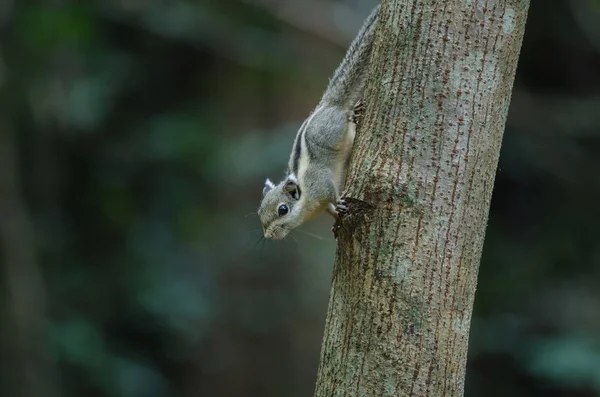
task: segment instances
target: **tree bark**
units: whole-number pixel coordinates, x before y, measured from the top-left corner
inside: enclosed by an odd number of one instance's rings
[[[366,93],[366,113],[357,135],[346,183],[346,193],[350,213],[342,220],[315,396],[463,396],[469,329],[479,264],[502,137],[529,4],[529,0],[383,0]]]

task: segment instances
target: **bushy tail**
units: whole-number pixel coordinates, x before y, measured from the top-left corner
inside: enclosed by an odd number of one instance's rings
[[[354,105],[362,96],[366,79],[375,33],[375,28],[379,13],[380,6],[378,5],[367,18],[356,37],[351,44],[343,60],[336,70],[321,100],[321,104],[329,104],[351,109]]]

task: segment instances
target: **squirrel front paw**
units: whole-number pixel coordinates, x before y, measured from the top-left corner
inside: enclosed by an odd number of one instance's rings
[[[348,207],[346,202],[345,199],[342,198],[337,201],[335,209],[337,213],[341,216],[342,215],[346,215],[348,212]]]
[[[339,229],[340,231],[341,225],[341,218],[346,215],[348,214],[348,207],[346,202],[343,198],[338,200],[335,207],[335,211],[337,215],[335,222],[331,230],[333,234],[335,239],[337,240]]]

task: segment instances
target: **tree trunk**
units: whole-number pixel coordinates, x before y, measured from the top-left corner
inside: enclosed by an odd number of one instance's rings
[[[463,396],[469,329],[478,270],[503,131],[529,4],[529,0],[383,0],[366,93],[366,113],[357,136],[346,183],[346,193],[350,213],[342,220],[315,396]]]
[[[0,331],[3,335],[0,352],[4,353],[5,362],[3,377],[10,396],[19,397],[51,397],[57,395],[54,367],[48,352],[46,329],[45,295],[43,277],[37,262],[34,227],[23,198],[19,167],[20,163],[17,133],[13,127],[12,117],[14,110],[15,94],[12,64],[6,54],[11,52],[13,46],[11,29],[12,3],[6,2],[0,6],[0,284],[0,290],[6,293],[6,311],[0,314]],[[0,296],[1,304],[4,296]]]

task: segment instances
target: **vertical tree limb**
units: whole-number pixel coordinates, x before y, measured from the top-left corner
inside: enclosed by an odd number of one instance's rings
[[[46,340],[45,292],[41,272],[37,264],[36,249],[33,226],[22,196],[22,187],[20,183],[19,161],[16,131],[13,129],[11,113],[13,96],[9,92],[8,88],[10,75],[4,56],[9,40],[9,23],[11,16],[11,2],[7,2],[0,10],[0,262],[1,276],[8,298],[7,313],[2,313],[8,321],[3,321],[2,325],[6,334],[6,353],[4,357],[9,364],[6,378],[12,380],[11,395],[17,397],[56,396],[53,367],[48,356]]]
[[[346,195],[351,213],[343,219],[337,252],[315,396],[463,396],[469,329],[478,271],[498,157],[529,4],[529,0],[383,0],[366,97],[366,112],[356,140],[346,183]]]
[[[54,394],[49,387],[48,358],[46,354],[45,316],[43,282],[36,261],[32,226],[21,200],[17,178],[17,168],[14,135],[3,114],[0,114],[0,251],[2,255],[1,261],[3,270],[2,277],[6,287],[10,311],[8,323],[4,323],[10,340],[8,359],[11,363],[12,378],[14,382],[14,396],[25,397],[50,396]]]

